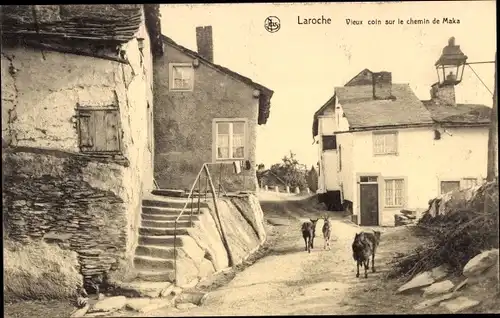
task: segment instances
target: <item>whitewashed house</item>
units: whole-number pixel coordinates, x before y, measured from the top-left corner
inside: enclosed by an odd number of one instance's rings
[[[454,84],[432,85],[430,100],[422,101],[415,95],[408,84],[393,84],[391,72],[374,73],[366,68],[343,87],[336,87],[333,97],[315,113],[313,125],[313,136],[317,141],[320,166],[319,193],[341,191],[342,201],[352,201],[353,222],[362,225],[394,226],[394,214],[403,209],[427,208],[429,200],[453,189],[469,187],[486,177],[488,128],[490,108],[483,105],[456,104]]]

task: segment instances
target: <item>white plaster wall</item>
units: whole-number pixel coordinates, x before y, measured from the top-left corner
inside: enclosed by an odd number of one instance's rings
[[[326,150],[322,152],[322,157],[324,176],[325,190],[330,191],[339,190],[339,186],[338,163],[338,159],[337,150]]]
[[[343,199],[351,201],[354,203],[355,188],[354,177],[354,170],[353,149],[353,145],[354,137],[352,133],[347,133],[343,134],[337,134],[337,145],[340,145],[342,150],[341,151],[342,168],[338,173],[338,180],[339,184],[342,184],[343,194]]]
[[[147,101],[153,108],[152,87],[152,63],[149,37],[143,24],[137,35],[144,38],[144,58],[141,66],[138,44],[136,38],[123,46],[130,65],[102,59],[22,47],[10,48],[2,47],[2,137],[13,146],[20,146],[53,149],[75,153],[79,152],[75,109],[78,103],[93,106],[106,106],[118,102],[121,119],[123,155],[129,160],[130,166],[126,168],[119,165],[120,176],[113,180],[104,180],[98,176],[84,176],[92,186],[108,189],[118,195],[127,203],[128,231],[127,250],[132,252],[136,239],[142,191],[152,188],[153,167],[151,162],[152,154],[147,145],[148,114]],[[14,75],[8,71],[13,68],[17,70]]]
[[[383,178],[400,177],[406,178],[405,191],[405,208],[427,208],[429,200],[440,194],[440,180],[458,180],[469,177],[479,178],[486,176],[487,148],[487,141],[488,129],[484,128],[460,128],[446,129],[446,133],[442,131],[441,140],[434,140],[434,133],[432,128],[419,128],[398,130],[398,156],[373,156],[372,132],[359,132],[352,134],[354,138],[352,160],[355,167],[352,174],[353,193],[354,203],[353,209],[355,214],[359,214],[359,198],[356,174],[362,173],[367,174],[379,175]],[[393,225],[394,221],[393,215],[398,212],[401,208],[391,209],[384,208],[383,195],[384,191],[383,180],[379,180],[380,219],[383,225]]]

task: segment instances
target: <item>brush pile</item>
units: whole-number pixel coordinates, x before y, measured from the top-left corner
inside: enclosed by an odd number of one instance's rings
[[[498,248],[498,234],[499,222],[498,203],[499,193],[497,182],[489,182],[478,188],[471,199],[451,200],[446,208],[446,213],[433,216],[428,213],[421,218],[417,224],[416,230],[430,239],[430,243],[421,246],[407,254],[400,254],[393,259],[391,272],[388,277],[404,277],[407,281],[419,273],[444,264],[449,266],[454,271],[460,271],[466,263],[476,255],[487,249]],[[430,204],[434,203],[433,199]]]

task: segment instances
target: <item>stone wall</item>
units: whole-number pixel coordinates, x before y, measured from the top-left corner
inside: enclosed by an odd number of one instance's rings
[[[266,235],[264,224],[263,212],[256,196],[252,194],[247,194],[217,198],[217,209],[209,200],[209,211],[200,215],[200,221],[195,223],[194,227],[188,230],[190,238],[183,241],[183,246],[179,248],[179,257],[177,262],[178,282],[181,286],[190,282],[194,279],[202,280],[217,272],[232,266],[240,264],[266,240]]]
[[[194,90],[187,92],[175,92],[169,91],[169,63],[192,63],[193,59],[173,46],[166,45],[164,57],[155,60],[154,77],[156,88],[154,92],[155,108],[155,177],[161,188],[168,188],[189,189],[194,181],[203,163],[212,162],[213,150],[213,128],[212,119],[217,118],[247,118],[247,153],[250,164],[250,170],[242,170],[241,174],[235,174],[231,165],[215,165],[210,167],[214,182],[219,179],[219,175],[221,168],[223,173],[222,182],[227,191],[248,190],[253,191],[257,189],[255,155],[257,132],[258,110],[258,99],[253,97],[253,88],[217,70],[202,62],[194,71]]]
[[[30,239],[44,239],[49,242],[59,243],[61,247],[70,249],[78,252],[82,275],[89,277],[110,270],[118,258],[125,257],[127,241],[127,218],[125,201],[117,194],[95,186],[85,180],[88,175],[98,175],[103,183],[109,178],[118,187],[125,168],[118,164],[97,163],[70,155],[60,155],[43,152],[14,151],[9,153],[5,167],[6,173],[5,188],[7,215],[5,226],[8,238],[17,241],[26,241]]]
[[[127,259],[131,257],[137,241],[142,193],[153,188],[153,152],[152,133],[147,132],[152,123],[152,60],[150,56],[150,42],[144,24],[136,37],[144,38],[142,55],[136,38],[122,47],[130,63],[126,64],[85,56],[67,54],[24,47],[2,47],[2,137],[8,145],[5,161],[4,216],[6,231],[10,238],[15,240],[38,239],[44,238],[61,242],[63,246],[79,252],[83,275],[88,276],[112,269],[120,258]],[[75,108],[79,104],[95,107],[117,105],[119,110],[121,154],[113,156],[107,155],[88,155],[80,152]]]

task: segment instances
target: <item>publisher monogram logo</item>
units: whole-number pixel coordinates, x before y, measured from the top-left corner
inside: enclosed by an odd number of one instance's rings
[[[265,23],[264,26],[267,31],[271,33],[273,33],[277,32],[280,28],[281,27],[279,18],[275,16],[270,16],[265,19]]]

